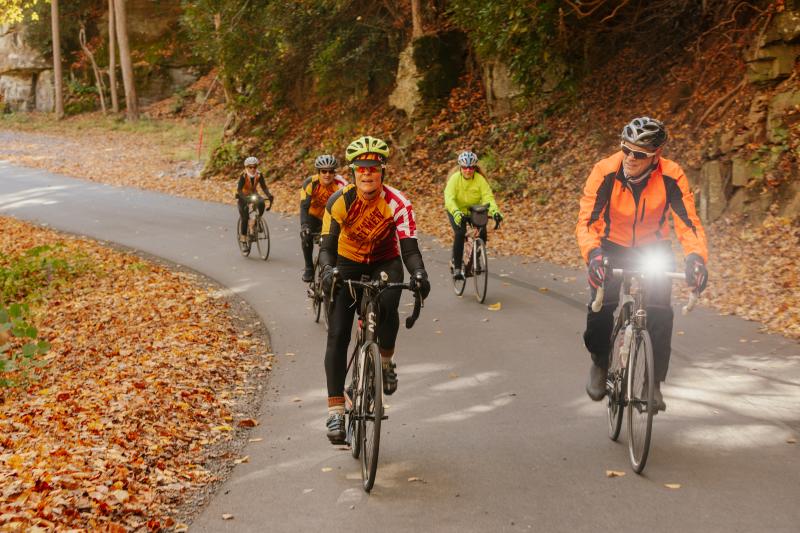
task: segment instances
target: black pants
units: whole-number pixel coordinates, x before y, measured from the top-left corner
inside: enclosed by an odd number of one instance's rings
[[[663,382],[667,377],[671,348],[671,340],[674,314],[670,303],[672,282],[668,279],[650,280],[646,288],[647,292],[646,310],[647,314],[647,328],[652,340],[654,355],[654,376],[656,381]],[[604,368],[608,368],[608,361],[611,348],[611,338],[614,321],[614,312],[618,305],[622,280],[608,278],[611,273],[606,273],[607,278],[602,309],[596,313],[591,310],[591,302],[595,298],[596,290],[592,288],[584,336],[584,342],[595,364]],[[604,255],[609,258],[613,268],[638,268],[641,257],[649,251],[655,250],[668,256],[673,264],[667,267],[674,269],[674,258],[669,241],[662,241],[653,245],[639,248],[627,248],[607,243],[602,246]]]
[[[351,339],[352,324],[361,294],[355,302],[351,297],[348,287],[339,281],[337,285],[333,309],[329,318],[329,326],[325,362],[328,392],[328,397],[339,397],[343,395],[346,376],[348,346]],[[399,326],[399,317],[398,310],[401,294],[400,289],[383,292],[379,300],[379,321],[377,333],[379,347],[383,349],[394,349]],[[339,257],[338,259],[339,279],[360,279],[363,274],[368,274],[373,280],[378,279],[381,272],[386,272],[389,282],[403,282],[403,267],[400,257],[372,265],[358,263]]]
[[[306,238],[301,238],[301,246],[305,262],[305,268],[309,270],[313,269],[313,234],[321,232],[322,224],[322,220],[309,215],[307,223],[311,232],[309,234]]]
[[[240,235],[247,235],[248,213],[248,207],[249,201],[240,197],[238,200],[238,210],[241,218],[239,231]],[[265,208],[265,200],[259,196],[255,203],[256,207],[257,207],[259,216],[263,215]]]
[[[463,260],[464,246],[464,241],[467,229],[466,221],[462,219],[461,224],[457,225],[452,215],[447,211],[447,215],[454,233],[454,239],[452,249],[453,266],[456,271],[461,268]],[[480,229],[480,237],[486,244],[487,240],[487,234],[486,225]]]

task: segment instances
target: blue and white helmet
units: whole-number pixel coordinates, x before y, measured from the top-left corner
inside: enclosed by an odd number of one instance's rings
[[[324,154],[317,157],[314,164],[316,169],[334,169],[338,167],[338,162],[335,156],[328,154]]]
[[[245,159],[244,164],[245,167],[250,166],[256,166],[259,164],[259,160],[255,157],[251,156]]]
[[[470,151],[463,151],[458,157],[458,165],[461,167],[471,167],[476,165],[478,161],[478,158],[476,154]]]

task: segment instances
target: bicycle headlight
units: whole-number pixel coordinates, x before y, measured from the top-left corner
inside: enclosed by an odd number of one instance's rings
[[[256,194],[252,194],[250,197],[250,200],[254,202],[257,201],[258,198]]]
[[[655,274],[665,272],[670,266],[668,257],[664,253],[657,251],[651,251],[643,257],[641,269],[646,273]]]

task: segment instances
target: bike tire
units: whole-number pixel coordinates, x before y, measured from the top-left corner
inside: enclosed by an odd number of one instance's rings
[[[622,363],[620,351],[624,340],[625,327],[616,327],[612,338],[612,347],[606,386],[607,393],[608,432],[609,438],[613,441],[617,441],[621,431],[625,401],[625,368]]]
[[[249,242],[244,242],[240,240],[240,235],[239,233],[242,219],[240,214],[239,216],[235,232],[234,233],[236,238],[237,246],[242,256],[248,257],[250,252],[250,246]]]
[[[348,411],[347,424],[347,438],[351,448],[351,454],[354,459],[359,459],[361,448],[361,436],[359,418],[359,414],[361,402],[361,396],[359,392],[359,370],[361,367],[361,357],[363,352],[356,347],[355,359],[352,364],[351,369],[351,377],[349,393],[352,404]]]
[[[453,287],[454,291],[457,296],[461,296],[463,294],[466,284],[466,278],[458,280],[453,278]],[[454,272],[453,268],[451,266],[451,277]]]
[[[265,261],[268,259],[270,252],[270,238],[268,224],[263,218],[258,218],[257,229],[256,242],[259,252],[260,258]]]
[[[313,292],[312,308],[315,323],[319,323],[322,305],[320,272],[319,265],[319,258],[318,256],[314,259],[313,268],[313,272],[311,286],[312,294]]]
[[[656,408],[653,391],[655,387],[653,369],[654,362],[651,338],[648,331],[644,330],[636,333],[631,350],[628,367],[627,397],[628,431],[628,441],[629,455],[632,467],[637,474],[641,473],[647,461],[652,434],[652,423]]]
[[[380,442],[381,421],[383,416],[383,393],[380,351],[376,343],[371,342],[364,347],[363,358],[363,368],[360,411],[361,411],[360,424],[362,471],[363,488],[365,492],[370,492],[374,485],[377,470]]]
[[[476,238],[473,250],[473,267],[476,295],[479,303],[484,303],[486,298],[488,282],[488,259],[484,242],[480,238]]]

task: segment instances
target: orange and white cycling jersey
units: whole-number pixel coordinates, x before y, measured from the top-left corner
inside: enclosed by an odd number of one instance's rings
[[[323,219],[322,236],[337,237],[338,247],[338,255],[356,262],[368,264],[389,260],[400,256],[399,240],[416,237],[416,224],[411,203],[399,190],[382,184],[382,191],[375,199],[367,200],[362,197],[353,183],[336,192],[329,199]]]

